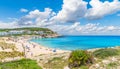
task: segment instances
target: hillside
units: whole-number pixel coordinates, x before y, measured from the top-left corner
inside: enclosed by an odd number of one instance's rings
[[[57,34],[57,33],[47,28],[43,28],[33,27],[28,27],[24,28],[19,28],[5,29],[0,29],[0,36],[12,36],[10,35],[15,36],[17,36],[20,35],[18,36],[23,35],[46,35],[47,36],[48,35]]]

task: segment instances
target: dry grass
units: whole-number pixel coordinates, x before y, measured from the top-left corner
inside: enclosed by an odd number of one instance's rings
[[[0,42],[0,46],[3,50],[6,49],[10,49],[15,50],[16,46],[15,48],[15,44],[3,42]]]
[[[22,52],[14,51],[12,52],[0,52],[0,58],[1,60],[7,58],[11,58],[20,56],[20,57],[24,56],[24,53]]]

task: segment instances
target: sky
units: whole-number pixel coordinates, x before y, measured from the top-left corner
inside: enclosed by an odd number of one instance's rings
[[[28,27],[40,27],[52,29],[54,31],[58,32],[59,34],[70,35],[120,35],[120,0],[1,0],[0,5],[0,28],[9,28]]]

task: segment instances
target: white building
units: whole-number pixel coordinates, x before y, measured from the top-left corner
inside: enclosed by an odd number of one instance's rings
[[[44,32],[42,31],[31,31],[27,30],[29,31],[21,30],[12,30],[8,32],[0,32],[0,36],[12,35],[17,34],[21,34],[25,33],[28,34],[32,34],[32,33],[40,35],[44,34]]]
[[[6,32],[0,32],[0,36],[5,36],[9,34]]]
[[[13,34],[21,34],[25,31],[24,30],[16,31],[18,30],[14,30],[7,32],[12,35]]]

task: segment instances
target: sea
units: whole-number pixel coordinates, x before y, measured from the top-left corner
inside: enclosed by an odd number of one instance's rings
[[[98,48],[107,48],[111,47],[120,46],[120,36],[60,36],[62,37],[50,38],[46,38],[32,39],[31,41],[35,42],[39,44],[47,47],[56,49],[69,50],[83,49],[84,50]]]

